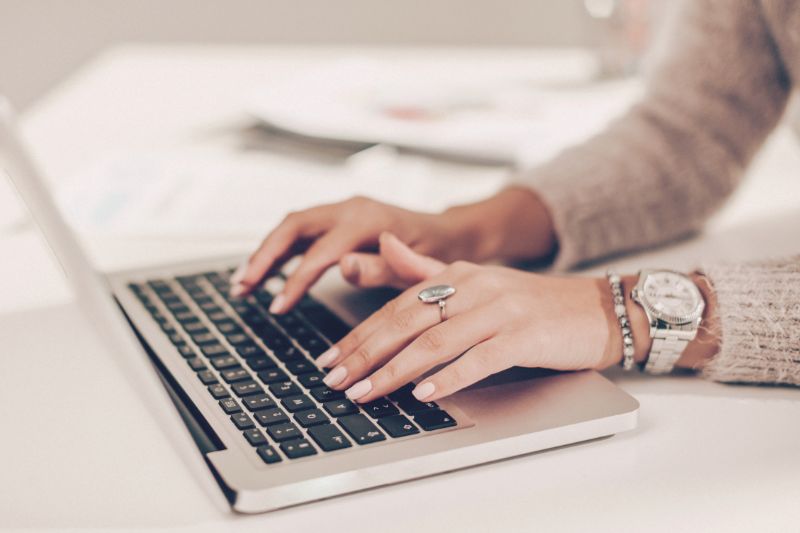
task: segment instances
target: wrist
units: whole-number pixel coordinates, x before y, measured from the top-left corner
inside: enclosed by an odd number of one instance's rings
[[[689,275],[697,285],[706,303],[701,324],[695,339],[689,343],[680,358],[676,363],[676,367],[697,369],[701,367],[709,361],[718,352],[720,344],[719,327],[717,312],[716,299],[711,285],[708,279],[701,274],[695,273]],[[634,359],[637,364],[643,364],[648,358],[652,343],[649,320],[643,308],[630,298],[631,291],[638,281],[638,275],[622,276],[621,281],[634,342]],[[619,333],[612,334],[611,353],[615,355],[615,362],[620,362],[622,351],[622,339]]]
[[[719,319],[718,317],[716,297],[710,281],[705,275],[696,272],[689,275],[698,287],[705,301],[705,307],[702,320],[696,337],[687,346],[680,358],[676,363],[677,367],[696,369],[700,368],[710,361],[718,352],[721,344]]]
[[[442,213],[445,224],[451,228],[458,246],[465,253],[461,255],[475,261],[502,260],[542,259],[552,255],[556,247],[556,239],[550,214],[535,192],[525,187],[514,186],[504,189],[488,199],[475,203],[451,208]]]

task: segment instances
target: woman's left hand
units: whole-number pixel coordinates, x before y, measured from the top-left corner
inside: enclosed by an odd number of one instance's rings
[[[418,282],[364,321],[318,359],[320,366],[333,367],[324,380],[334,389],[345,389],[348,397],[361,403],[380,398],[441,365],[446,365],[416,385],[414,395],[420,400],[431,401],[451,394],[488,376],[513,366],[540,367],[560,370],[601,369],[620,361],[622,344],[606,279],[545,276],[497,266],[480,266],[464,262],[446,265],[417,254],[389,234],[381,237],[381,254],[400,271],[417,271]],[[447,320],[441,322],[439,306],[420,302],[417,294],[424,288],[439,284],[453,285],[457,292],[446,300]]]

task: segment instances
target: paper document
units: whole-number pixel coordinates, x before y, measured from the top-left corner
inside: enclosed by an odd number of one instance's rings
[[[576,73],[567,68],[561,75],[547,76],[524,63],[511,61],[505,62],[458,64],[424,63],[398,64],[355,58],[324,63],[292,77],[258,88],[253,96],[252,113],[270,126],[315,138],[381,143],[431,152],[509,164],[545,160],[566,146],[587,138],[624,111],[639,91],[638,83],[627,81],[599,84],[575,83]]]

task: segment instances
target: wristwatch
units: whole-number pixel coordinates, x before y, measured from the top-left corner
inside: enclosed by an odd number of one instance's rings
[[[665,374],[670,372],[690,341],[696,337],[702,318],[705,302],[699,289],[692,279],[681,273],[668,270],[641,270],[637,284],[631,291],[631,299],[643,307],[649,322],[652,345],[643,370],[653,374]]]

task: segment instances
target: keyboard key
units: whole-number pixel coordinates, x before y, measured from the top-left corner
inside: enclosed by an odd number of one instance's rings
[[[220,356],[211,358],[210,361],[213,367],[218,370],[222,370],[227,369],[233,367],[239,366],[238,360],[232,356],[228,355],[224,356]]]
[[[352,401],[343,398],[342,400],[330,401],[323,404],[324,409],[332,416],[339,417],[354,414],[358,412],[358,408]]]
[[[325,424],[312,427],[308,430],[309,435],[320,447],[323,451],[328,452],[351,447],[352,445],[350,442],[339,429],[338,427],[332,424]]]
[[[264,351],[258,346],[251,342],[250,344],[247,344],[236,346],[236,350],[242,357],[247,358],[251,357],[258,356],[266,355]]]
[[[267,439],[261,431],[257,429],[253,428],[245,431],[243,433],[245,437],[250,444],[254,446],[258,446],[263,445],[268,443]]]
[[[243,413],[237,413],[230,417],[231,421],[235,424],[238,429],[243,430],[254,428],[254,424],[252,420],[247,414]]]
[[[285,362],[291,361],[297,359],[305,358],[301,351],[292,345],[286,345],[277,347],[269,346],[273,351],[275,355],[280,361]]]
[[[196,333],[192,334],[191,337],[194,343],[199,345],[214,344],[219,344],[216,336],[206,330],[206,332]]]
[[[318,386],[323,385],[324,374],[320,372],[314,372],[312,373],[304,374],[298,377],[300,384],[309,389]]]
[[[253,415],[259,423],[261,425],[265,427],[271,425],[281,423],[288,422],[288,417],[280,408],[271,408],[269,409],[256,411]]]
[[[406,417],[398,414],[381,418],[378,420],[378,424],[393,438],[398,438],[419,433],[419,429]]]
[[[296,412],[314,408],[315,404],[307,395],[302,394],[298,395],[285,397],[281,400],[282,405],[290,412]]]
[[[386,416],[394,415],[399,413],[399,410],[388,400],[384,398],[379,399],[362,405],[363,410],[371,417],[377,419]]]
[[[320,402],[326,402],[334,400],[344,399],[345,395],[343,391],[337,391],[323,385],[324,386],[315,387],[310,389],[310,393],[314,399]]]
[[[282,451],[286,454],[289,459],[294,459],[308,456],[316,454],[317,452],[308,440],[304,439],[300,439],[289,442],[285,442],[280,445]]]
[[[270,359],[266,356],[259,356],[245,360],[248,367],[257,372],[268,369],[275,368],[277,365]]]
[[[257,453],[265,463],[270,464],[276,463],[282,460],[278,453],[274,449],[272,446],[261,446],[257,448]]]
[[[286,373],[279,369],[275,368],[264,371],[258,372],[258,376],[261,381],[266,384],[271,384],[284,381],[288,379]]]
[[[221,372],[222,378],[229,384],[251,379],[250,374],[245,370],[241,368],[233,368]]]
[[[295,420],[303,427],[305,428],[321,424],[329,423],[329,418],[324,413],[318,409],[312,409],[299,412],[294,415]]]
[[[197,373],[197,375],[201,382],[205,385],[209,385],[219,383],[215,375],[209,370],[205,370]]]
[[[229,397],[227,390],[223,385],[217,383],[208,387],[208,392],[216,399],[220,399]]]
[[[302,433],[299,428],[290,422],[274,425],[267,426],[267,431],[271,438],[277,442],[280,442],[296,438],[302,437]]]
[[[285,365],[287,370],[296,376],[307,373],[314,372],[318,370],[316,366],[308,360],[303,358],[303,359],[290,360]]]
[[[208,344],[204,345],[200,348],[204,355],[210,358],[215,357],[221,355],[228,355],[229,353],[227,348],[222,345],[218,343]]]
[[[422,411],[414,415],[414,421],[427,431],[431,431],[448,427],[455,426],[456,424],[455,420],[445,411],[438,409],[431,410]]]
[[[283,381],[285,382],[274,383],[269,386],[269,390],[275,397],[280,398],[301,394],[301,390],[295,384],[290,381]]]
[[[314,326],[329,340],[334,343],[339,341],[350,331],[350,327],[338,317],[324,306],[312,300],[301,302],[300,310],[307,320]]]
[[[209,333],[209,331],[202,322],[193,322],[184,325],[183,328],[186,332],[192,335],[196,334]]]
[[[240,334],[244,332],[234,321],[226,320],[215,323],[218,330],[224,335],[229,335]]]
[[[187,362],[192,369],[196,371],[206,370],[207,368],[204,361],[197,357],[187,359]]]
[[[216,323],[226,321],[231,321],[231,317],[221,310],[217,312],[213,312],[207,313],[207,317],[216,324]]]
[[[381,441],[386,439],[385,435],[379,431],[377,427],[363,414],[354,414],[339,418],[338,422],[349,435],[360,445]]]
[[[182,357],[187,358],[194,357],[195,355],[194,349],[188,345],[184,343],[185,344],[175,345]]]
[[[184,311],[186,312],[175,313],[174,316],[176,320],[182,324],[190,322],[198,322],[199,318],[191,311]]]
[[[274,400],[265,394],[258,395],[243,398],[243,402],[247,408],[251,411],[255,411],[268,408],[272,408],[276,406]]]
[[[413,415],[419,412],[432,409],[437,409],[440,407],[434,402],[423,402],[415,398],[411,392],[414,387],[413,383],[400,389],[389,395],[393,399],[397,402],[400,408],[407,413]]]
[[[250,337],[245,334],[241,333],[233,333],[226,336],[227,341],[234,346],[248,344],[253,342]]]
[[[254,381],[250,380],[232,385],[232,388],[237,395],[241,397],[253,395],[257,394],[261,394],[265,391]]]
[[[172,344],[177,346],[180,345],[185,344],[184,338],[180,335],[176,333],[171,333],[173,334],[167,334],[169,340]]]
[[[222,408],[226,414],[232,414],[241,412],[241,409],[238,403],[232,398],[227,398],[219,401],[219,404]]]
[[[329,344],[314,334],[309,335],[298,338],[299,344],[315,359],[329,348]]]

